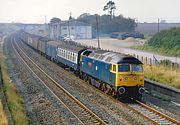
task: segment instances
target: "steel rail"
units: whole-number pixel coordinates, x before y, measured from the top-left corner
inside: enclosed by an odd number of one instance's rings
[[[31,59],[28,57],[18,45],[16,42],[14,42],[12,43],[11,43],[14,49],[17,54],[25,64],[33,73],[48,89],[49,90],[51,91],[56,98],[58,98],[59,101],[74,115],[78,120],[79,121],[80,121],[81,124],[87,124],[83,122],[85,121],[80,120],[81,119],[77,117],[79,116],[75,116],[77,115],[69,108],[68,107],[65,103],[61,101],[57,95],[45,84],[41,78],[39,78],[39,76],[31,69],[23,58],[18,52],[15,48],[13,44],[13,43],[17,44],[16,45],[26,58],[29,59],[30,62],[35,66],[47,77],[58,87],[64,92],[73,100],[82,108],[83,112],[86,112],[88,118],[91,118],[95,125],[96,124],[106,125],[106,123],[98,116],[92,111],[88,108],[86,106],[73,96],[66,90],[60,85],[52,78],[44,71]],[[84,115],[83,113],[82,115]]]
[[[174,119],[158,111],[143,103],[137,100],[136,101],[137,103],[143,107],[151,112],[152,112],[157,115],[160,117],[158,118],[165,119],[163,120],[168,122],[166,123],[170,122],[168,123],[173,124],[180,125],[180,121]],[[160,121],[157,119],[153,119],[155,120],[151,119],[154,121],[158,124],[161,124],[161,119]]]
[[[163,124],[169,124],[180,125],[180,122],[160,112],[150,107],[143,103],[142,102],[136,101],[137,104],[130,104],[132,105],[124,103],[123,103],[108,95],[101,91],[95,87],[93,88],[95,88],[101,93],[109,97],[114,101],[120,104],[121,105],[122,105],[130,110],[131,110],[136,113],[140,115],[152,123],[156,125]],[[147,110],[148,111],[142,112],[136,108],[139,106],[141,108],[143,108]],[[156,116],[156,118],[154,117],[155,118],[150,118],[147,113],[148,112],[152,115]],[[159,120],[158,118],[159,116]]]
[[[149,108],[145,108],[148,110],[158,117],[162,117],[162,120],[166,121],[165,120],[167,121],[165,122],[162,121],[161,123],[157,121],[154,121],[157,119],[151,119],[151,118],[147,116],[146,111],[145,113],[140,111],[140,110],[137,109],[137,107],[129,106],[134,104],[132,103],[133,104],[124,103],[114,98],[113,97],[106,94],[100,90],[93,86],[94,88],[102,94],[108,97],[115,102],[123,106],[137,114],[138,114],[147,120],[155,125],[165,124],[172,125],[180,125],[180,121],[174,119],[154,109],[141,102],[137,101],[136,101],[137,103],[133,105],[139,105],[139,107],[144,108],[142,107],[147,107]]]

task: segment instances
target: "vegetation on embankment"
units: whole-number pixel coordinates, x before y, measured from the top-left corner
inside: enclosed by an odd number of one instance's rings
[[[17,90],[15,85],[10,78],[8,71],[8,68],[7,67],[5,58],[2,53],[2,47],[0,44],[0,56],[1,68],[3,83],[4,87],[3,85],[3,90],[7,99],[7,101],[8,107],[12,116],[13,121],[15,125],[28,125],[28,120],[26,115],[25,108],[23,104],[23,101]]]
[[[180,57],[180,28],[171,28],[173,29],[165,30],[164,30],[154,35],[146,44],[141,46],[137,46],[133,47],[133,48],[137,49],[150,51],[159,53],[160,54],[172,56],[176,56]]]
[[[8,122],[5,114],[3,110],[3,106],[0,98],[0,125],[8,125]]]
[[[166,67],[162,65],[156,66],[144,65],[144,69],[145,77],[151,80],[159,82],[165,84],[169,86],[176,87],[174,88],[180,89],[180,68],[177,68],[171,69],[171,67],[167,67],[166,65]]]

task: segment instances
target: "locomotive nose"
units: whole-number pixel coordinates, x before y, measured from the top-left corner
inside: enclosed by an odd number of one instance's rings
[[[145,91],[144,87],[140,87],[138,91],[140,93],[138,94],[143,94]]]

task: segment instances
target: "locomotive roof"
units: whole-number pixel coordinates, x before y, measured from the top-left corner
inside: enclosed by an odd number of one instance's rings
[[[137,59],[137,58],[123,54],[112,52],[101,50],[95,50],[88,56],[94,59],[100,60],[105,62],[112,63],[120,64],[125,63],[140,64],[142,64],[142,62]]]

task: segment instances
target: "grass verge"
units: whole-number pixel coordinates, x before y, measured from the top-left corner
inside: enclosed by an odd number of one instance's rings
[[[161,65],[157,66],[144,65],[144,69],[145,77],[151,80],[159,82],[165,84],[169,86],[176,87],[174,88],[180,89],[180,68],[172,69],[170,67],[166,67]]]
[[[149,44],[145,44],[143,45],[136,46],[130,47],[130,48],[134,49],[147,51],[150,52],[154,52],[161,55],[170,56],[176,56],[174,57],[179,56],[180,56],[180,52],[178,49],[178,52],[175,48],[174,50],[172,49],[159,48],[155,48],[151,46],[147,45]]]
[[[3,89],[6,96],[7,100],[8,107],[11,113],[13,120],[14,124],[17,125],[28,125],[28,119],[26,115],[25,110],[23,103],[23,101],[21,97],[18,92],[14,83],[12,83],[12,81],[9,76],[8,69],[6,64],[6,60],[4,56],[3,55],[2,51],[2,47],[0,44],[0,53],[1,69],[3,82],[4,84]]]
[[[3,110],[3,106],[0,98],[0,125],[8,125],[8,122],[5,114]]]

